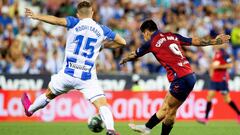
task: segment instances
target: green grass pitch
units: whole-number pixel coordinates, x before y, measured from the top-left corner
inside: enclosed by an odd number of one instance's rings
[[[49,123],[27,122],[0,122],[0,135],[105,135],[105,132],[98,134],[93,133],[88,130],[87,125],[86,123],[76,123],[78,122],[72,123],[67,122],[53,123]],[[240,135],[240,124],[238,124],[234,121],[220,122],[215,121],[211,121],[206,125],[202,125],[197,123],[193,121],[189,122],[185,122],[181,121],[177,122],[173,129],[171,133],[171,135]],[[116,128],[121,134],[122,135],[139,135],[139,134],[132,131],[128,127],[128,123],[127,123],[120,122],[116,123]],[[151,135],[160,135],[161,128],[161,124],[160,124],[152,131]]]

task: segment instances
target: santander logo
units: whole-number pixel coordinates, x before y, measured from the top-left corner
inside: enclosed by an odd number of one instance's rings
[[[33,117],[27,118],[24,114],[23,108],[21,104],[20,100],[21,93],[15,95],[11,90],[9,93],[5,92],[0,92],[0,120],[22,120],[45,121],[86,121],[89,117],[97,112],[94,106],[88,101],[84,99],[82,95],[77,92],[71,92],[58,97],[50,102],[47,107],[43,109],[36,112]],[[109,102],[109,106],[111,109],[116,120],[123,120],[127,121],[138,120],[146,120],[149,118],[162,106],[166,92],[142,92],[136,93],[127,91],[129,92],[107,92],[106,95]],[[197,92],[193,92],[179,109],[177,113],[177,119],[192,120],[196,118],[203,118],[205,114],[206,101],[205,97],[205,93]],[[213,109],[210,113],[210,118],[216,115],[216,111],[218,114],[222,111]],[[218,104],[223,104],[223,101],[219,100],[216,97],[213,101],[213,105]],[[30,94],[33,99],[34,94],[35,95],[40,93],[32,92]]]

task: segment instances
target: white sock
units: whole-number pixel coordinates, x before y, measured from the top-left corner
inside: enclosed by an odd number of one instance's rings
[[[111,110],[106,106],[102,106],[102,108],[101,106],[99,110],[100,114],[100,115],[105,124],[107,130],[114,130],[114,122]]]
[[[45,107],[50,101],[51,100],[47,98],[45,93],[36,98],[32,105],[29,107],[28,111],[33,113],[38,110]]]

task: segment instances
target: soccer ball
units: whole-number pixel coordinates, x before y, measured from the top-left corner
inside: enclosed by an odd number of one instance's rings
[[[88,128],[93,132],[98,133],[102,131],[105,127],[104,123],[99,114],[97,114],[91,117],[89,117],[88,122]]]

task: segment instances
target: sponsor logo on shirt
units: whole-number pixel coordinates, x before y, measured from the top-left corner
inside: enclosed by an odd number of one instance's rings
[[[74,63],[70,62],[69,65],[69,67],[75,69],[82,70],[86,72],[89,72],[90,71],[90,67],[86,65],[81,65]]]
[[[181,67],[185,65],[185,64],[189,64],[189,62],[187,61],[183,61],[185,62],[180,62],[179,61],[178,66],[182,66]]]

